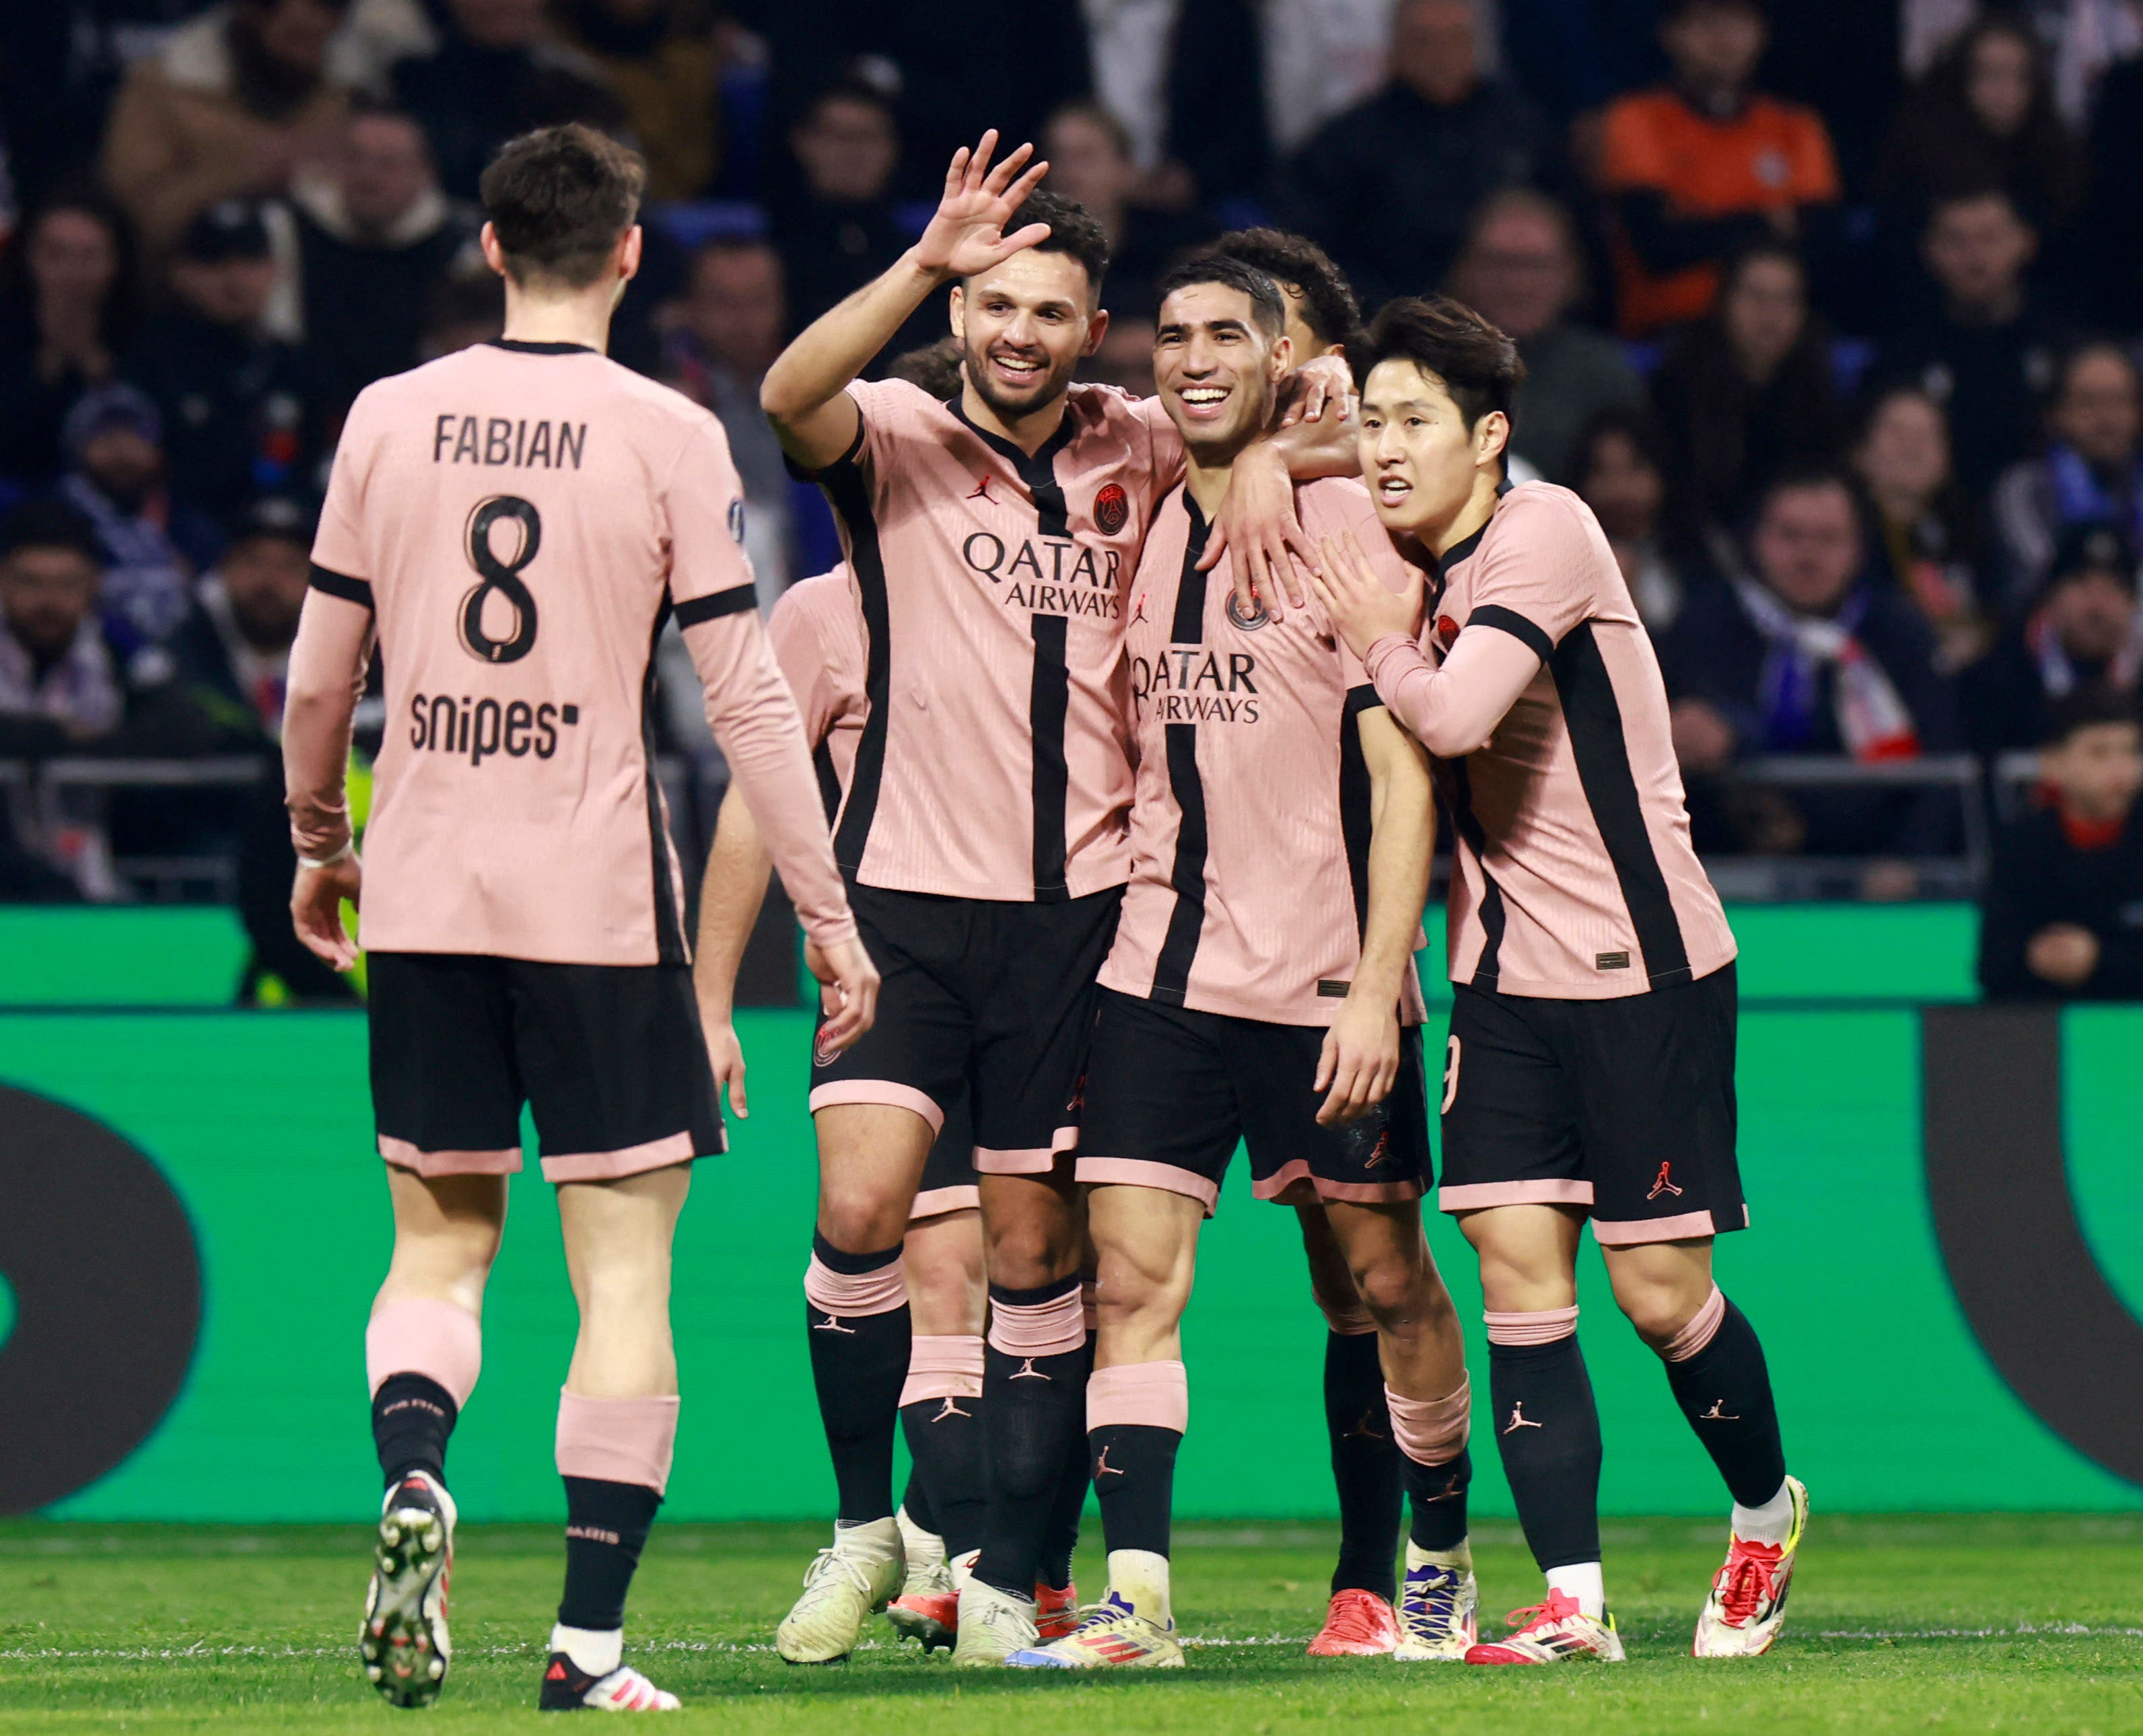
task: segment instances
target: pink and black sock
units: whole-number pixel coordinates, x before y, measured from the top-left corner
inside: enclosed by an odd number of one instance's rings
[[[1528,1545],[1542,1570],[1601,1559],[1597,1505],[1602,1449],[1597,1407],[1576,1334],[1576,1308],[1534,1312],[1487,1313],[1493,1424],[1499,1451]]]
[[[1453,1392],[1434,1399],[1415,1399],[1386,1390],[1386,1399],[1411,1508],[1410,1539],[1418,1548],[1443,1553],[1456,1551],[1467,1537],[1467,1494],[1472,1469],[1467,1448],[1471,1402],[1470,1380],[1463,1379]]]
[[[1047,1521],[1038,1572],[1039,1583],[1061,1591],[1073,1584],[1073,1565],[1091,1476],[1086,1454],[1076,1452],[1065,1464]],[[1089,1382],[1091,1379],[1096,1336],[1091,1327],[1087,1331],[1084,1366]]]
[[[1170,1552],[1174,1469],[1187,1423],[1187,1379],[1182,1362],[1170,1361],[1119,1366],[1096,1371],[1087,1391],[1088,1466],[1098,1500],[1106,1547],[1111,1552],[1136,1550],[1166,1558]]]
[[[989,1490],[984,1536],[974,1573],[986,1584],[1025,1599],[1032,1597],[1049,1526],[1067,1465],[1084,1452],[1087,1342],[1076,1273],[1057,1283],[1022,1292],[992,1283],[982,1407]]]
[[[901,1425],[914,1467],[906,1504],[911,1520],[943,1537],[948,1555],[956,1558],[981,1546],[987,1501],[987,1483],[981,1417],[985,1351],[980,1336],[916,1336],[913,1341],[909,1370],[900,1396]]]
[[[1394,1443],[1375,1330],[1364,1312],[1359,1330],[1352,1321],[1328,1333],[1324,1366],[1324,1397],[1333,1475],[1338,1496],[1341,1531],[1339,1556],[1329,1587],[1334,1593],[1349,1589],[1364,1590],[1390,1603],[1396,1595],[1396,1562],[1403,1507],[1402,1457]]]
[[[443,1486],[448,1441],[481,1370],[481,1335],[476,1316],[448,1302],[426,1299],[391,1303],[376,1311],[368,1325],[365,1345],[372,1396],[371,1418],[377,1455],[386,1486],[391,1488],[413,1472],[423,1471]]]
[[[567,1495],[566,1575],[557,1620],[563,1627],[601,1633],[621,1630],[626,1596],[664,1492],[672,1463],[680,1402],[675,1396],[600,1400],[567,1392],[561,1393],[556,1442],[557,1462]]]
[[[911,1319],[900,1246],[861,1254],[839,1250],[822,1235],[814,1235],[812,1258],[806,1273],[807,1330],[815,1390],[837,1484],[837,1521],[844,1525],[884,1519],[893,1513],[893,1436],[903,1386],[908,1376],[911,1349]]]
[[[1658,1348],[1673,1392],[1690,1425],[1720,1472],[1736,1504],[1759,1507],[1774,1498],[1784,1483],[1785,1469],[1779,1420],[1764,1355],[1756,1334],[1740,1310],[1715,1285],[1704,1305],[1670,1343]]]

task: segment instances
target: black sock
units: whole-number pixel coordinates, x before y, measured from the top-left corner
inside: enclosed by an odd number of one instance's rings
[[[1440,1552],[1455,1551],[1467,1536],[1467,1492],[1472,1475],[1471,1452],[1462,1447],[1456,1458],[1433,1465],[1422,1465],[1401,1454],[1403,1471],[1411,1506],[1410,1540],[1418,1548]]]
[[[1395,1561],[1403,1516],[1403,1457],[1393,1440],[1376,1333],[1328,1334],[1324,1367],[1324,1395],[1333,1475],[1338,1494],[1341,1529],[1339,1556],[1330,1590],[1362,1589],[1391,1602],[1397,1593]]]
[[[565,1587],[557,1620],[566,1626],[598,1631],[621,1629],[626,1597],[662,1496],[641,1485],[565,1476],[568,1511]]]
[[[839,1317],[807,1302],[807,1325],[814,1385],[838,1487],[837,1519],[844,1525],[891,1516],[894,1427],[900,1392],[906,1380],[911,1348],[910,1309],[906,1303],[883,1313]],[[814,1236],[814,1254],[821,1264],[844,1276],[878,1272],[901,1257],[901,1247],[855,1255],[837,1249],[822,1236]]]
[[[956,1397],[925,1399],[902,1408],[900,1422],[915,1467],[907,1504],[911,1518],[923,1523],[915,1501],[918,1488],[933,1521],[925,1526],[943,1537],[948,1557],[955,1558],[980,1546],[987,1496],[979,1400]]]
[[[1174,1468],[1183,1436],[1175,1430],[1148,1425],[1113,1424],[1094,1430],[1088,1437],[1091,1471],[1098,1498],[1106,1550],[1144,1550],[1166,1557],[1170,1552]]]
[[[919,1464],[913,1462],[914,1445],[913,1435],[908,1434],[912,1469],[899,1504],[910,1522],[919,1530],[940,1536],[935,1514]],[[906,1412],[903,1411],[903,1433],[908,1433]]]
[[[450,1394],[438,1382],[420,1373],[395,1373],[383,1382],[372,1400],[372,1425],[379,1464],[388,1488],[393,1487],[413,1471],[425,1471],[443,1485],[443,1465],[448,1439],[458,1417],[458,1406]]]
[[[1573,1334],[1541,1345],[1490,1344],[1492,1417],[1499,1452],[1528,1544],[1542,1570],[1600,1560],[1597,1496],[1603,1449],[1596,1405],[1576,1337]]]
[[[1089,1352],[1083,1343],[1078,1348],[1054,1355],[1014,1357],[990,1344],[986,1347],[982,1425],[989,1476],[988,1508],[976,1575],[999,1590],[1032,1598],[1046,1536],[1067,1461],[1085,1452],[1085,1385]],[[1076,1273],[1063,1282],[1024,1292],[990,1285],[992,1303],[1032,1307],[1076,1293],[1080,1280]]]
[[[1686,1417],[1721,1473],[1735,1502],[1745,1506],[1758,1506],[1777,1496],[1785,1473],[1779,1426],[1764,1355],[1754,1330],[1740,1311],[1729,1299],[1716,1333],[1705,1348],[1686,1360],[1665,1363],[1669,1382]]]
[[[1047,1522],[1038,1570],[1038,1582],[1061,1591],[1072,1585],[1074,1557],[1080,1536],[1081,1522],[1091,1476],[1086,1453],[1074,1453],[1066,1462]],[[1096,1336],[1091,1329],[1086,1335],[1085,1369],[1091,1379]]]

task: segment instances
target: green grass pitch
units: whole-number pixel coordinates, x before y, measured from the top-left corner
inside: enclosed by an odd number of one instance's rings
[[[1693,1615],[1719,1553],[1718,1530],[1683,1520],[1608,1523],[1607,1571],[1631,1664],[1512,1671],[1304,1658],[1301,1646],[1319,1618],[1334,1535],[1326,1526],[1180,1524],[1176,1548],[1179,1621],[1195,1644],[1185,1671],[1073,1678],[958,1670],[893,1643],[882,1625],[847,1665],[793,1669],[767,1643],[819,1532],[796,1526],[658,1526],[635,1590],[627,1654],[687,1702],[662,1728],[780,1736],[1114,1736],[1114,1733],[1392,1731],[1414,1736],[1562,1736],[1562,1733],[2007,1731],[2105,1736],[2143,1730],[2143,1516],[1844,1518],[1818,1511],[1782,1642],[1765,1660],[1702,1664],[1686,1656]],[[368,1560],[361,1529],[27,1524],[0,1526],[0,1731],[198,1730],[220,1733],[527,1729],[562,1556],[552,1527],[467,1527],[460,1538],[453,1590],[457,1658],[445,1697],[429,1714],[394,1714],[360,1679],[353,1640]],[[1532,1599],[1538,1584],[1514,1526],[1496,1521],[1476,1534],[1486,1615]],[[1091,1547],[1079,1560],[1082,1585],[1097,1589],[1101,1563]]]

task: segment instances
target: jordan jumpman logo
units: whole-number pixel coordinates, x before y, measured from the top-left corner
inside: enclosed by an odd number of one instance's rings
[[[1523,1427],[1543,1428],[1544,1425],[1522,1417],[1522,1401],[1514,1402],[1510,1422],[1502,1432],[1506,1435],[1511,1434]]]
[[[959,1408],[956,1396],[943,1396],[941,1410],[928,1420],[933,1423],[953,1417],[972,1418],[973,1414]]]
[[[1029,1358],[1023,1360],[1020,1368],[1009,1377],[1013,1380],[1023,1378],[1034,1378],[1049,1381],[1052,1377],[1047,1374],[1036,1370],[1033,1366],[1033,1358]]]
[[[814,1323],[812,1330],[830,1332],[848,1335],[854,1335],[854,1330],[843,1326],[835,1316],[829,1313],[823,1322]]]

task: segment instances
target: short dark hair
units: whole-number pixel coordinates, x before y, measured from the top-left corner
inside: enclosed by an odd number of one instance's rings
[[[934,344],[910,350],[896,358],[888,367],[888,377],[913,384],[935,398],[947,400],[962,392],[964,346],[958,336],[948,336]]]
[[[1517,393],[1527,373],[1512,339],[1472,309],[1446,295],[1401,298],[1386,304],[1378,312],[1366,334],[1349,349],[1358,388],[1377,364],[1392,359],[1408,360],[1442,382],[1470,430],[1492,411],[1512,418]]]
[[[2096,726],[2143,725],[2133,695],[2108,682],[2081,684],[2050,705],[2040,744],[2049,748],[2061,745],[2083,730]]]
[[[1002,225],[1006,235],[1032,223],[1047,224],[1051,233],[1033,249],[1038,252],[1066,254],[1083,266],[1097,297],[1111,260],[1109,242],[1101,225],[1082,205],[1044,189],[1037,189]]]
[[[63,549],[77,553],[95,566],[102,565],[102,556],[92,527],[84,516],[59,499],[37,498],[22,502],[0,519],[0,560],[10,557],[23,549]]]
[[[1747,525],[1751,534],[1773,504],[1781,495],[1836,488],[1843,491],[1853,517],[1857,534],[1867,537],[1867,517],[1862,494],[1853,478],[1843,467],[1820,461],[1784,464],[1764,478],[1748,514]]]
[[[1928,196],[1922,232],[1929,231],[1945,213],[1958,206],[1994,201],[2002,204],[2017,221],[2027,228],[2035,227],[2008,187],[1997,181],[1972,181],[1962,185],[1953,185],[1935,190]]]
[[[1226,233],[1212,244],[1211,251],[1240,260],[1260,270],[1282,286],[1291,288],[1303,299],[1303,319],[1319,343],[1347,345],[1358,336],[1362,322],[1359,298],[1344,272],[1320,247],[1304,237],[1270,227],[1259,227]]]
[[[1611,405],[1596,412],[1582,426],[1572,446],[1569,469],[1574,487],[1584,481],[1596,462],[1599,447],[1610,438],[1624,439],[1646,464],[1665,478],[1670,468],[1663,433],[1649,410],[1641,407]]]
[[[582,289],[595,281],[611,250],[636,220],[646,181],[646,166],[636,152],[584,123],[571,122],[527,132],[502,146],[481,176],[479,189],[483,206],[517,284],[534,275]]]
[[[1285,327],[1285,303],[1275,282],[1264,271],[1235,257],[1214,250],[1190,256],[1166,273],[1157,284],[1156,304],[1162,304],[1176,290],[1208,283],[1238,290],[1251,302],[1254,319],[1268,338],[1276,337]]]
[[[893,103],[887,93],[864,77],[851,72],[837,77],[816,91],[800,112],[797,124],[803,126],[813,125],[824,105],[833,102],[846,102],[874,109],[891,125],[896,121]]]

